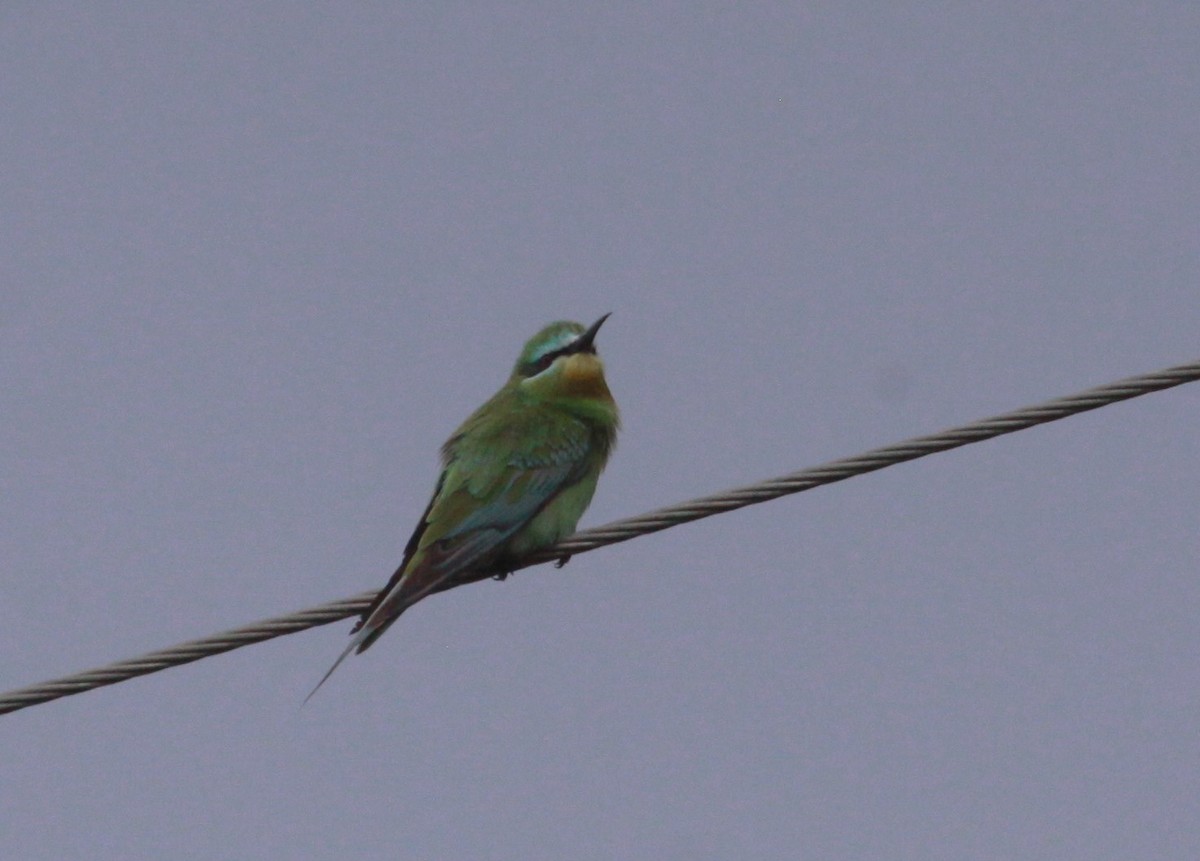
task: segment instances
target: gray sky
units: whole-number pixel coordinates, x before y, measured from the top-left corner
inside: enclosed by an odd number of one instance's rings
[[[442,439],[503,380],[522,342],[548,320],[613,315],[598,339],[626,429],[584,525],[591,525],[1200,356],[1200,12],[1194,3],[1092,4],[580,4],[280,6],[215,4],[15,4],[0,14],[0,242],[0,689],[13,688],[384,584],[430,494]],[[833,859],[1189,858],[1200,852],[1200,538],[1196,465],[1200,387],[1191,386],[614,547],[425,601],[301,710],[300,701],[346,642],[346,622],[0,718],[0,855],[6,858]]]

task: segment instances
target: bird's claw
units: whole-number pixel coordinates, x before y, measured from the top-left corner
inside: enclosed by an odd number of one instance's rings
[[[569,554],[563,556],[556,560],[555,565],[556,569],[560,569],[566,565],[571,559],[571,555]]]

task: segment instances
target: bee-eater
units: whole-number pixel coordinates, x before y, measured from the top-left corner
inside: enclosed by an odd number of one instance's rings
[[[593,342],[607,314],[587,328],[576,322],[560,321],[547,325],[525,344],[506,384],[461,424],[441,449],[442,470],[430,501],[407,544],[400,565],[361,616],[352,632],[353,640],[314,689],[314,694],[352,651],[361,653],[371,646],[406,609],[432,593],[491,576],[504,577],[523,556],[554,544],[572,533],[592,498],[599,476],[615,444],[619,416]]]

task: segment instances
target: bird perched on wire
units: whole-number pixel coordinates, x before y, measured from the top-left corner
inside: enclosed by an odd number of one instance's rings
[[[430,501],[407,544],[399,567],[361,616],[352,632],[353,640],[314,689],[310,698],[353,650],[361,653],[371,646],[406,609],[432,593],[490,576],[504,577],[524,555],[551,546],[572,533],[591,500],[598,479],[615,444],[620,419],[593,342],[608,313],[586,328],[577,322],[561,321],[547,325],[525,344],[506,384],[455,431],[442,447],[442,469]]]

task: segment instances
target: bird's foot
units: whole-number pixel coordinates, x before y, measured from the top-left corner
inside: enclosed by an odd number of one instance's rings
[[[570,554],[563,556],[556,560],[555,565],[556,569],[561,569],[563,567],[569,562],[571,558]]]
[[[510,575],[514,573],[513,571],[503,571],[493,575],[492,579],[497,581],[502,582],[507,579]]]

